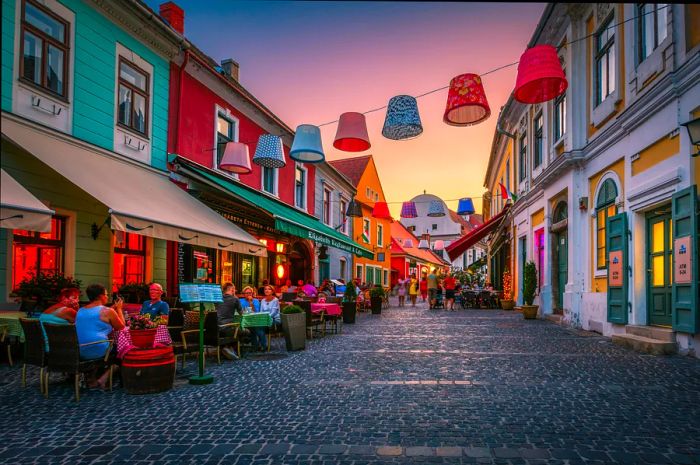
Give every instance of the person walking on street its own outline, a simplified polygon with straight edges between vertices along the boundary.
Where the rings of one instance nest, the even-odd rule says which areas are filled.
[[[413,275],[412,275],[410,280],[409,289],[409,296],[411,301],[412,307],[416,307],[416,302],[419,291],[419,284],[415,276]]]
[[[423,303],[424,302],[425,302],[427,298],[428,289],[426,276],[424,275],[423,275],[420,282],[419,287]]]
[[[453,274],[448,274],[443,283],[445,289],[446,307],[448,311],[454,311],[456,280]]]
[[[404,307],[405,303],[406,288],[409,281],[408,279],[399,279],[397,284],[398,304],[399,307]]]
[[[429,303],[429,308],[432,309],[436,304],[438,284],[438,278],[434,271],[430,271],[432,272],[427,276],[427,284]]]

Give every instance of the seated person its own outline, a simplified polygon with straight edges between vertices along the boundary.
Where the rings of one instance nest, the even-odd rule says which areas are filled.
[[[312,297],[316,297],[318,292],[317,291],[316,287],[309,281],[307,284],[303,285],[303,290],[306,295],[307,296]]]
[[[319,292],[317,302],[320,303],[325,303],[327,298],[326,293],[324,292]]]
[[[297,288],[297,286],[292,285],[292,281],[291,280],[287,280],[285,284],[285,285],[282,286],[280,291],[283,293],[288,292],[296,292]]]
[[[158,317],[163,317],[167,322],[167,317],[169,313],[169,306],[166,301],[160,300],[164,292],[161,285],[157,283],[152,283],[149,287],[149,294],[150,300],[146,300],[143,304],[140,313],[143,315],[148,314],[153,321]]]
[[[260,300],[253,298],[254,290],[251,286],[246,286],[243,290],[243,299],[240,301],[243,314],[254,313],[259,313],[261,310]],[[266,339],[265,328],[259,327],[254,327],[249,330],[251,335],[251,341],[254,349],[262,350],[266,350]]]
[[[122,311],[123,300],[117,298],[112,307],[105,306],[108,299],[106,288],[100,284],[92,284],[86,288],[86,294],[90,302],[85,306],[79,309],[76,316],[75,323],[80,349],[80,358],[84,360],[91,360],[103,358],[109,345],[109,342],[90,344],[96,342],[107,339],[111,332],[125,329],[125,323]],[[109,368],[97,381],[92,387],[98,386],[104,388],[109,374]],[[116,345],[112,348],[116,352]],[[82,346],[85,343],[91,345]]]
[[[257,295],[259,296],[263,296],[264,294],[264,290],[265,286],[269,285],[269,281],[266,279],[264,279],[261,286],[258,288]]]
[[[39,317],[44,338],[45,344],[45,350],[49,352],[48,339],[43,325],[46,323],[55,324],[73,324],[79,307],[80,290],[77,288],[66,288],[60,291],[58,302],[44,311]]]
[[[240,301],[235,295],[236,290],[235,285],[229,282],[224,284],[222,287],[223,297],[223,302],[216,304],[217,318],[219,326],[235,322],[234,321],[234,316],[242,314],[242,307]],[[233,350],[228,347],[222,348],[222,352],[226,358],[231,359],[237,358],[237,356]],[[233,326],[220,329],[220,333],[224,336],[232,336],[236,330]]]

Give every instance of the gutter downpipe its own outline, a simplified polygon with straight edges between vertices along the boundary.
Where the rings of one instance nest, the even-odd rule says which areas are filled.
[[[190,55],[189,49],[185,49],[183,62],[179,69],[178,88],[178,97],[177,120],[175,126],[175,142],[174,151],[176,155],[180,156],[181,154],[180,148],[181,148],[180,138],[181,132],[181,121],[182,103],[184,86],[183,81],[186,68]]]

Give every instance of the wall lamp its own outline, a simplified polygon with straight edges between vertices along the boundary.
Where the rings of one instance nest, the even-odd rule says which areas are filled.
[[[680,124],[686,127],[689,137],[691,143],[696,146],[697,151],[690,156],[692,157],[696,157],[700,156],[700,138],[700,118],[696,118],[696,119]]]

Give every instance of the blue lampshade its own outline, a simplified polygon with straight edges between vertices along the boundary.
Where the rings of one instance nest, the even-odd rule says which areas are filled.
[[[321,139],[320,128],[316,126],[308,124],[302,124],[297,127],[293,143],[290,152],[290,156],[293,160],[305,163],[319,163],[324,161],[325,157]]]
[[[401,211],[400,216],[403,218],[415,218],[418,216],[415,202],[411,201],[403,202]]]
[[[428,210],[427,216],[432,217],[441,217],[445,216],[445,212],[443,202],[438,200],[434,200],[430,202]]]
[[[458,215],[471,215],[475,213],[475,209],[471,198],[463,198],[459,200],[457,212]]]
[[[264,134],[259,137],[254,156],[252,162],[260,166],[271,168],[281,168],[286,166],[286,162],[281,137],[269,134]]]
[[[401,140],[410,139],[416,137],[422,133],[423,129],[418,110],[417,102],[414,97],[406,95],[393,96],[389,101],[385,121],[382,132],[383,136],[389,139],[396,140]]]

